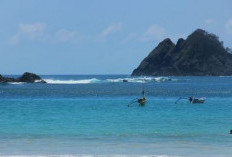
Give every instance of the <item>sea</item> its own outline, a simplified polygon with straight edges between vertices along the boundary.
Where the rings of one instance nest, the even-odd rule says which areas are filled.
[[[120,157],[118,156],[149,157],[232,157],[232,135],[229,133],[232,128],[232,77],[137,77],[132,77],[129,75],[42,75],[42,77],[48,84],[32,83],[16,83],[0,84],[0,157],[4,156],[21,157],[27,156],[38,157],[48,156],[51,157],[59,156],[66,157],[91,157],[95,156],[102,157]],[[187,100],[190,96],[206,98],[205,103],[201,104],[192,104]],[[141,97],[141,93],[144,88],[147,104],[143,107],[139,106],[134,100]],[[179,97],[183,98],[176,102]]]

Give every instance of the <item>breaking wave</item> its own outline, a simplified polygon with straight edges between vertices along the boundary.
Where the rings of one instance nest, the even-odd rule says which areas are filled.
[[[173,79],[168,77],[140,77],[138,78],[125,78],[111,79],[107,79],[108,82],[126,82],[139,83],[143,83],[158,82],[164,82],[173,81],[177,81],[177,79]]]
[[[8,82],[8,84],[16,84],[16,85],[20,84],[24,84],[26,82]]]
[[[83,84],[96,83],[100,83],[101,81],[101,80],[94,78],[90,79],[86,79],[76,80],[61,80],[47,79],[43,79],[49,84]]]
[[[137,83],[159,83],[173,81],[177,81],[179,80],[167,77],[142,77],[132,78],[126,77],[128,78],[124,78],[108,79],[102,79],[93,78],[89,79],[71,80],[63,80],[49,79],[45,79],[45,81],[49,84],[83,84],[100,83],[118,83],[122,82]]]

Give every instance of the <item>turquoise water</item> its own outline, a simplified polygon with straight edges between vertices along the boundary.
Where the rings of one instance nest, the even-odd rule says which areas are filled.
[[[232,77],[159,77],[133,78],[123,75],[86,75],[76,76],[71,75],[51,76],[47,75],[42,77],[48,81],[48,84],[0,84],[0,156],[51,156],[55,155],[60,156],[136,156],[188,156],[192,157],[211,156],[221,156],[230,157],[232,153],[232,136],[228,134],[232,127]],[[145,107],[139,107],[136,103],[129,107],[126,105],[133,99],[140,96],[142,86],[144,86],[148,101]],[[175,104],[175,102],[180,96],[184,97],[193,96],[202,96],[207,98],[205,104],[190,104],[186,100],[182,100]],[[123,84],[122,79],[127,79],[129,82]]]

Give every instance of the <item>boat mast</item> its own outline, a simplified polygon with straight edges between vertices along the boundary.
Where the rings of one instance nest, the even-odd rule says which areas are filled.
[[[142,95],[144,99],[145,97],[144,84],[144,82],[142,82],[142,83]],[[145,79],[144,80],[145,82]]]

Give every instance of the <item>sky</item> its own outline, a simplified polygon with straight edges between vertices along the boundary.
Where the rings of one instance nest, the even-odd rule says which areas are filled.
[[[170,38],[174,43],[180,38],[185,38],[196,29],[200,28],[217,35],[220,40],[224,42],[224,46],[232,48],[232,0],[138,0],[0,0],[0,74],[21,74],[26,71],[33,72],[39,74],[130,74],[158,43],[166,38]]]

